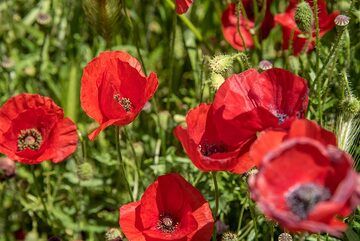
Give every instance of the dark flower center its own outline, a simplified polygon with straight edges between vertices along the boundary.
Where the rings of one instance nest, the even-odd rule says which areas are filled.
[[[307,183],[309,184],[304,184],[297,187],[290,191],[286,196],[286,202],[291,211],[295,214],[302,219],[306,219],[309,213],[315,206],[318,203],[329,199],[331,195],[329,189],[328,189],[317,184],[311,183]]]
[[[19,135],[18,136],[18,144],[17,142],[18,150],[21,151],[22,151],[26,149],[37,150],[39,149],[43,140],[42,137],[41,133],[36,129],[34,128],[29,129],[21,130]]]
[[[121,105],[123,109],[127,112],[131,111],[131,110],[133,107],[132,103],[129,98],[122,97],[121,98],[119,94],[115,94],[113,98],[114,98],[115,101]]]
[[[211,144],[206,143],[199,145],[200,150],[203,156],[209,156],[216,153],[223,153],[227,151],[225,146],[221,144]]]
[[[160,230],[165,233],[170,233],[174,232],[177,228],[179,223],[175,218],[170,215],[166,214],[162,214],[164,215],[160,215],[157,227]]]

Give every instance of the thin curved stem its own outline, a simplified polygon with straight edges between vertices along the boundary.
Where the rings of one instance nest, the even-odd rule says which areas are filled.
[[[44,212],[47,220],[50,222],[50,217],[45,200],[42,194],[41,193],[40,188],[38,182],[38,180],[35,174],[35,167],[36,166],[32,165],[31,171],[33,178],[36,191],[38,196],[39,196],[44,209]]]
[[[118,126],[116,126],[116,143],[117,155],[120,166],[120,167],[124,181],[125,181],[128,193],[130,197],[130,199],[133,203],[134,200],[130,186],[130,185],[127,178],[126,173],[125,166],[122,155],[120,145],[120,136],[121,132],[120,131],[120,127]]]

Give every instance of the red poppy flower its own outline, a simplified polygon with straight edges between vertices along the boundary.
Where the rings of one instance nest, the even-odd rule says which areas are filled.
[[[273,149],[279,146],[283,142],[292,138],[302,137],[306,137],[317,141],[324,145],[330,145],[337,146],[336,136],[332,133],[322,128],[314,122],[306,119],[298,120],[293,121],[289,130],[281,129],[276,129],[266,130],[260,133],[257,139],[251,147],[250,150],[250,156],[252,160],[256,163],[260,163],[267,153]]]
[[[326,232],[339,237],[346,228],[346,224],[341,221],[340,217],[344,217],[350,214],[353,208],[360,204],[359,194],[359,190],[356,190],[360,177],[352,168],[353,163],[350,156],[332,145],[325,145],[318,141],[304,137],[296,137],[288,140],[266,155],[260,166],[259,171],[256,175],[251,177],[249,182],[251,190],[252,197],[257,203],[261,210],[269,217],[277,221],[285,228],[291,231],[307,231],[315,233]]]
[[[285,13],[277,14],[274,19],[276,23],[280,24],[282,26],[283,34],[283,49],[288,49],[292,32],[294,32],[293,37],[293,51],[294,55],[300,54],[303,49],[308,45],[307,52],[313,49],[315,45],[314,39],[315,37],[315,28],[312,34],[313,40],[309,42],[305,35],[298,28],[295,21],[295,12],[298,1],[294,0],[289,2],[290,3]],[[340,13],[336,12],[329,14],[327,10],[326,1],[322,0],[318,0],[318,13],[320,33],[320,37],[321,37],[331,30],[335,26],[334,21],[335,17]],[[312,8],[313,6],[313,0],[307,0]]]
[[[176,0],[176,12],[179,14],[184,14],[189,8],[192,5],[193,1],[194,0]]]
[[[181,143],[185,151],[195,166],[203,171],[229,171],[235,173],[244,173],[256,165],[248,158],[247,151],[248,151],[252,140],[247,140],[239,143],[238,141],[230,142],[222,139],[217,130],[216,122],[213,118],[212,108],[211,105],[201,104],[199,106],[189,111],[186,118],[187,128],[180,126],[176,126],[174,133]]]
[[[124,205],[120,208],[120,213],[119,224],[126,237],[130,241],[163,241],[167,240],[186,241],[209,241],[212,235],[214,222],[209,205],[199,191],[178,174],[169,174],[161,176],[152,184],[146,189],[140,201],[135,202]]]
[[[135,119],[146,103],[153,95],[157,88],[158,84],[158,80],[156,74],[152,72],[147,78],[141,70],[141,64],[133,57],[127,53],[119,51],[105,51],[95,58],[85,67],[82,78],[81,95],[81,106],[88,116],[96,120],[101,125],[88,137],[92,140],[104,129],[111,125],[123,126],[129,124]]]
[[[68,118],[64,118],[63,110],[58,106],[49,98],[34,94],[21,94],[9,99],[0,109],[0,152],[6,155],[13,160],[27,164],[37,164],[43,161],[50,160],[55,163],[63,161],[76,150],[78,138],[75,124]]]
[[[219,136],[229,144],[236,143],[241,143],[247,140],[256,138],[256,133],[272,127],[289,128],[292,121],[299,118],[303,118],[308,102],[308,89],[306,80],[285,70],[276,68],[272,68],[261,73],[254,69],[250,69],[244,72],[229,77],[220,87],[215,96],[213,104],[215,119],[218,129]]]
[[[244,9],[245,7],[246,17],[241,14],[239,21],[239,31],[237,25],[238,23],[236,11],[236,5],[233,3],[229,4],[227,8],[222,15],[222,28],[223,34],[226,40],[234,48],[243,51],[244,49],[243,42],[239,33],[241,33],[245,43],[246,48],[253,48],[254,44],[251,32],[255,26],[254,12],[253,5],[253,0],[244,0],[243,3]],[[261,38],[266,38],[274,25],[273,17],[270,11],[270,6],[272,1],[268,0],[267,3],[265,15],[262,23],[260,29]],[[258,6],[260,12],[262,6]]]

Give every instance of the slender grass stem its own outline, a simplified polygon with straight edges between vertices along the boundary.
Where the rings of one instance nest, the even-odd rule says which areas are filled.
[[[250,204],[249,207],[251,216],[253,220],[254,224],[255,235],[255,239],[256,241],[260,240],[258,238],[258,234],[257,219],[255,211],[254,205]]]
[[[219,205],[219,193],[217,179],[217,174],[216,172],[212,172],[211,174],[213,179],[214,186],[215,202],[215,209],[213,215],[214,215],[214,219],[217,220]],[[216,239],[217,233],[216,228],[215,227],[212,240],[214,241],[218,240]]]
[[[239,0],[238,5],[236,10],[237,22],[236,24],[237,28],[237,32],[239,35],[241,39],[244,51],[247,52],[247,49],[246,44],[240,29],[240,19],[241,15],[240,10],[243,14],[245,11],[245,15],[246,13],[244,7],[241,0],[240,2]]]
[[[124,163],[121,151],[120,144],[120,137],[121,133],[120,128],[119,126],[116,126],[116,145],[118,161],[119,161],[120,167],[122,174],[124,180],[126,185],[129,196],[131,201],[135,201],[134,200],[130,186],[129,182],[127,178],[125,167],[125,163]]]
[[[45,216],[48,222],[51,222],[50,216],[49,214],[45,200],[40,190],[39,183],[38,184],[38,179],[35,174],[35,165],[32,165],[31,167],[31,171],[34,183],[35,189],[37,193],[38,197],[40,197],[41,202],[44,209]]]
[[[242,205],[241,211],[240,212],[238,224],[237,231],[239,232],[241,228],[243,219],[243,215],[245,210],[245,205]]]

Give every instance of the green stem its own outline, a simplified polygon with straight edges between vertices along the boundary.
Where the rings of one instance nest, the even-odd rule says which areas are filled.
[[[258,232],[257,223],[257,219],[254,206],[251,204],[249,205],[250,209],[251,216],[254,222],[255,238],[255,240],[259,241],[258,240]]]
[[[118,126],[116,126],[116,146],[118,159],[123,178],[126,184],[127,190],[131,201],[133,202],[134,200],[130,186],[129,182],[126,175],[125,165],[123,160],[120,145],[120,134],[121,136],[120,127]]]
[[[238,225],[237,230],[239,232],[241,228],[242,224],[243,216],[245,209],[245,205],[242,205],[241,211],[239,217]]]
[[[140,169],[141,167],[141,160],[137,157],[135,149],[133,145],[134,142],[133,141],[130,135],[126,129],[125,127],[124,129],[124,135],[126,143],[129,145],[133,155],[136,167],[136,171],[139,178],[139,183],[141,188],[143,187],[143,183],[142,182]]]
[[[214,215],[214,219],[217,220],[219,205],[219,193],[217,179],[217,173],[215,172],[213,172],[211,173],[213,180],[215,192],[215,206]],[[216,228],[214,228],[214,230],[212,240],[214,241],[218,240],[216,239],[217,233]]]
[[[320,70],[319,69],[320,57],[320,33],[319,35],[320,29],[319,25],[318,10],[318,0],[314,0],[313,3],[313,8],[315,24],[315,31],[316,37],[315,41],[316,57],[316,71]]]
[[[39,183],[38,185],[38,180],[35,174],[35,165],[32,165],[31,167],[31,171],[34,182],[35,188],[36,191],[38,196],[39,196],[44,209],[44,211],[47,221],[50,222],[50,217],[45,200],[40,190]]]
[[[182,21],[190,30],[200,42],[203,42],[203,38],[201,33],[192,23],[185,15],[178,15],[179,17]],[[171,0],[166,0],[166,2],[171,9],[174,10],[175,10],[175,5],[173,1]]]
[[[239,35],[241,39],[244,51],[247,52],[246,44],[244,39],[240,30],[240,15],[241,17],[240,11],[241,11],[246,14],[244,7],[241,0],[240,2],[239,0],[236,12],[237,18],[237,25],[236,23],[237,28],[237,32]]]

